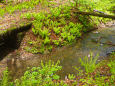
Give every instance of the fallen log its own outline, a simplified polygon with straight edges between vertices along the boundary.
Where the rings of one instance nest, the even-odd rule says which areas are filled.
[[[99,12],[98,13],[107,15],[107,13],[94,9],[93,11],[95,12]]]
[[[86,12],[78,11],[73,12],[79,14],[83,15],[87,15],[96,16],[100,17],[109,18],[115,19],[115,15],[102,14],[90,12]]]

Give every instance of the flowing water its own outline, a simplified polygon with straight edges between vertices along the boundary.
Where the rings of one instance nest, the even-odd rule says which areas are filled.
[[[99,58],[98,61],[105,59],[109,53],[110,54],[111,52],[115,52],[115,26],[112,26],[107,28],[101,29],[99,29],[91,32],[84,35],[82,39],[80,39],[75,43],[74,43],[71,45],[66,46],[56,49],[56,51],[50,54],[46,55],[34,55],[29,57],[29,59],[23,60],[24,59],[20,58],[20,54],[18,55],[11,55],[10,58],[7,59],[7,66],[10,72],[11,72],[11,77],[12,75],[13,79],[18,78],[22,75],[27,68],[28,67],[39,66],[41,60],[45,61],[52,60],[56,62],[58,60],[60,60],[60,65],[64,66],[63,67],[63,69],[59,72],[59,76],[60,74],[63,80],[65,76],[72,73],[75,74],[76,74],[76,70],[74,70],[73,66],[79,67],[81,66],[79,60],[79,58],[83,58],[85,56],[89,56],[89,54],[91,51],[94,55],[99,54]]]

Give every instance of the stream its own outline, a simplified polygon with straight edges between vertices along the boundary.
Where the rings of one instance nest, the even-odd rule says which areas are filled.
[[[2,70],[2,68],[7,67],[10,72],[13,79],[19,78],[19,77],[23,75],[24,71],[26,71],[27,67],[39,66],[42,59],[45,63],[45,61],[52,60],[55,62],[58,60],[60,60],[60,65],[63,67],[61,71],[57,73],[61,76],[62,80],[63,78],[64,80],[65,76],[72,73],[72,74],[76,74],[77,73],[73,66],[77,67],[81,67],[79,60],[79,58],[83,58],[85,56],[89,56],[89,53],[92,52],[94,56],[95,57],[98,53],[99,55],[98,62],[102,60],[107,58],[107,57],[110,53],[115,52],[115,25],[101,29],[98,29],[94,31],[90,32],[86,34],[80,39],[75,43],[71,44],[73,45],[69,45],[59,48],[57,48],[56,51],[49,54],[43,55],[30,55],[28,59],[22,59],[20,53],[15,55],[16,54],[11,53],[10,56],[8,55],[3,59],[0,62],[0,70]]]

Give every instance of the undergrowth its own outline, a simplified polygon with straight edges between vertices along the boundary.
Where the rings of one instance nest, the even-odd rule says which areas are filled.
[[[71,10],[75,5],[75,3],[72,3],[72,6],[64,5],[66,6],[61,5],[58,7],[52,8],[50,9],[50,13],[45,12],[33,13],[26,13],[21,15],[21,18],[27,18],[29,20],[33,19],[33,26],[32,30],[34,35],[36,36],[38,40],[37,40],[38,42],[35,43],[38,43],[39,41],[39,45],[41,47],[36,48],[36,46],[33,46],[38,44],[34,44],[35,42],[31,44],[32,45],[28,45],[36,51],[35,53],[42,53],[46,50],[47,50],[51,51],[53,47],[62,46],[68,44],[69,44],[75,41],[75,39],[81,37],[82,33],[88,31],[92,26],[93,28],[93,25],[88,27],[90,28],[89,29],[85,30],[86,26],[88,26],[88,22],[91,21],[87,18],[89,17],[82,17],[85,18],[83,22],[87,22],[83,24],[80,22],[76,22],[70,19],[73,18],[77,15],[71,15],[72,11]],[[33,52],[33,50],[26,47],[25,49],[30,52]],[[34,41],[30,41],[32,42]]]
[[[114,1],[115,0],[74,0],[76,3],[79,10],[79,11],[88,12],[94,12],[104,14],[109,14],[114,15],[112,11],[113,10],[115,10],[111,8],[115,6]],[[95,20],[93,22],[97,24],[97,25],[102,22],[105,22],[112,19],[104,18],[106,19],[99,17],[95,17],[91,16],[92,20]]]
[[[33,68],[27,70],[21,78],[14,80],[16,81],[10,82],[8,70],[6,70],[3,72],[3,76],[2,81],[0,84],[0,86],[74,86],[78,85],[83,86],[114,86],[115,84],[115,74],[114,70],[115,66],[115,60],[114,55],[115,57],[114,53],[111,58],[111,59],[106,61],[106,63],[107,64],[102,65],[98,66],[98,64],[94,63],[97,61],[97,57],[93,57],[92,56],[90,60],[85,59],[89,57],[85,57],[84,60],[80,59],[80,63],[85,67],[85,71],[82,70],[77,67],[75,67],[77,73],[77,71],[78,71],[77,75],[72,74],[68,74],[67,78],[64,80],[60,80],[60,76],[56,74],[56,72],[61,70],[62,68],[63,67],[58,64],[61,62],[57,61],[55,64],[53,61],[49,60],[49,61],[44,63],[44,62],[41,61],[41,66],[37,67],[33,67]],[[100,68],[105,67],[105,65],[107,66],[108,70],[104,71],[105,73],[106,71],[106,74],[102,73],[103,70],[100,71],[99,69],[102,69]],[[92,65],[95,65],[95,67],[93,66],[92,68]],[[86,69],[92,69],[90,70],[86,71],[88,70]],[[86,65],[90,65],[91,66],[86,66]],[[94,58],[94,60],[92,59],[93,58]],[[109,76],[107,75],[110,74]]]
[[[100,5],[96,7],[95,5],[102,0],[97,1],[97,2],[89,0],[88,1],[84,0],[78,0],[74,2],[71,2],[71,0],[69,5],[61,5],[57,7],[52,8],[51,7],[49,12],[30,13],[26,13],[21,15],[21,18],[27,18],[29,20],[33,20],[33,27],[32,29],[33,33],[36,37],[38,42],[37,41],[35,45],[35,42],[30,45],[24,49],[27,49],[25,50],[34,53],[44,53],[44,51],[51,51],[53,47],[61,46],[65,45],[70,44],[76,40],[76,38],[77,38],[81,37],[83,33],[88,31],[92,29],[101,22],[105,22],[110,19],[107,19],[94,17],[86,16],[79,15],[74,13],[73,10],[86,11],[93,11],[95,9],[101,11],[107,10],[108,9],[112,6],[114,5],[110,4],[110,6],[105,8],[102,8],[102,10],[99,9],[99,6],[103,3],[100,3]],[[111,2],[111,1],[104,3],[104,6]],[[80,6],[77,8],[76,10],[76,6]],[[34,46],[37,45],[38,45],[38,47]],[[91,2],[91,3],[88,2],[92,1]],[[33,42],[32,40],[31,42]]]
[[[94,72],[94,71],[96,68],[96,62],[98,58],[98,55],[93,58],[93,54],[91,52],[90,57],[85,56],[82,61],[81,57],[80,60],[81,65],[85,68],[86,73],[90,73]]]
[[[30,39],[28,42],[28,46],[26,47],[25,48],[26,51],[33,53],[44,53],[44,51],[52,51],[52,49],[56,47],[65,45],[70,44],[76,40],[76,38],[77,38],[81,37],[83,33],[88,31],[92,29],[98,24],[103,21],[107,21],[108,19],[99,18],[95,17],[85,16],[79,15],[74,13],[73,10],[86,11],[92,11],[96,9],[96,10],[103,11],[107,10],[107,13],[111,13],[108,10],[114,5],[110,2],[114,2],[112,0],[106,2],[102,0],[95,1],[89,0],[74,0],[74,2],[73,2],[70,0],[68,0],[70,4],[60,5],[56,7],[49,7],[50,8],[49,12],[43,12],[35,13],[37,12],[31,13],[32,12],[25,13],[20,16],[20,18],[25,18],[31,21],[31,19],[33,24],[32,31],[33,33],[36,37],[36,41]],[[13,5],[12,2],[7,4],[5,8],[0,8],[0,15],[4,16],[3,15],[8,12],[8,13],[12,14],[13,12],[17,10],[21,11],[23,9],[27,9],[31,10],[40,3],[43,5],[47,5],[48,6],[49,2],[46,0],[31,0],[29,1],[24,1],[24,2]],[[102,4],[103,1],[106,4]],[[103,5],[102,6],[102,7],[99,6]],[[75,7],[78,6],[77,8]],[[98,3],[98,7],[97,5]],[[107,5],[109,6],[106,6]]]
[[[47,6],[48,5],[48,1],[46,0],[30,0],[28,1],[24,1],[20,3],[15,4],[11,4],[14,2],[10,2],[5,6],[6,7],[0,8],[0,16],[2,16],[6,13],[12,14],[13,12],[18,11],[22,11],[22,9],[26,9],[33,10],[31,9],[35,8],[36,5],[39,5],[40,2],[42,5],[43,6]],[[17,1],[13,1],[15,2]]]
[[[79,9],[81,11],[91,11],[89,12],[96,10],[104,12],[110,14],[112,14],[111,9],[111,7],[115,6],[114,1],[115,0],[73,0],[76,1],[78,7],[79,6],[78,10]]]

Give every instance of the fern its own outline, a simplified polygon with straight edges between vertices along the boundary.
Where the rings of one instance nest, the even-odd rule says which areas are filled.
[[[60,32],[60,27],[56,28],[55,26],[53,29],[56,34],[59,34]]]
[[[47,37],[44,39],[44,44],[47,45],[45,44],[50,44],[50,40],[49,37]]]

